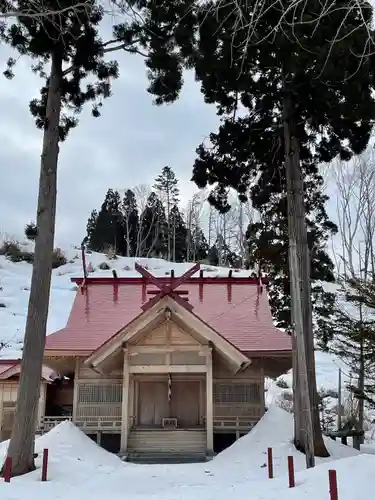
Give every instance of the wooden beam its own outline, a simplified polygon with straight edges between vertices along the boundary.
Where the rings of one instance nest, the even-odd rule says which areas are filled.
[[[150,345],[148,346],[129,346],[129,352],[130,356],[146,353],[160,353],[160,354],[168,352],[192,352],[200,354],[203,356],[206,355],[207,350],[206,346],[197,345],[191,344],[193,345],[188,345],[183,345],[159,346]]]
[[[206,425],[207,447],[207,453],[212,456],[213,452],[213,381],[212,358],[212,351],[208,351],[206,358],[206,366],[207,370],[206,375]]]
[[[207,367],[204,365],[140,365],[136,366],[129,366],[129,373],[134,373],[143,374],[141,373],[149,374],[172,373],[204,373],[207,371]]]
[[[129,421],[129,371],[128,352],[124,349],[123,375],[123,381],[122,404],[122,409],[121,432],[121,444],[120,446],[121,452],[126,452],[127,448],[128,441]]]
[[[74,382],[73,391],[73,399],[72,420],[74,424],[76,422],[78,403],[78,399],[79,379],[80,359],[76,357],[75,364]]]

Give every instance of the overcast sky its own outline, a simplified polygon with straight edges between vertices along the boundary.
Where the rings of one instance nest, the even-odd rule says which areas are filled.
[[[186,75],[184,87],[179,100],[175,103],[167,106],[156,107],[146,90],[148,83],[142,58],[138,55],[120,54],[117,58],[120,64],[120,78],[113,83],[113,96],[104,102],[101,118],[92,118],[90,105],[86,105],[78,126],[60,146],[56,232],[56,246],[66,246],[80,243],[84,237],[87,219],[92,209],[100,207],[108,187],[122,191],[142,183],[153,184],[154,179],[165,165],[171,166],[179,179],[182,202],[184,206],[197,188],[190,180],[197,146],[212,132],[217,130],[218,121],[214,106],[205,104],[192,73]],[[22,237],[25,223],[35,220],[42,134],[35,126],[29,110],[29,100],[39,96],[39,90],[43,82],[30,70],[30,60],[20,57],[15,68],[16,77],[10,81],[0,75],[0,112],[3,118],[0,122],[0,157],[2,173],[0,187],[0,232],[18,238]],[[0,45],[0,69],[5,67],[7,58],[14,54],[6,47]],[[336,219],[336,208],[332,200],[329,204],[331,215]],[[110,27],[107,19],[106,29],[110,35]],[[329,189],[331,195],[336,193]]]
[[[79,126],[72,131],[66,142],[61,144],[59,164],[56,245],[78,244],[84,236],[87,219],[92,209],[100,207],[107,189],[112,188],[122,190],[141,183],[151,183],[165,165],[171,166],[180,180],[180,189],[183,200],[187,201],[197,187],[190,181],[195,154],[195,149],[208,134],[216,129],[218,121],[214,107],[205,104],[192,74],[188,75],[180,99],[172,105],[159,107],[153,106],[152,97],[146,92],[147,80],[143,61],[139,56],[123,54],[120,59],[120,78],[113,84],[113,96],[105,101],[101,117],[97,119],[91,118],[89,105],[81,117]],[[16,77],[10,82],[0,75],[0,108],[3,118],[0,122],[0,157],[2,173],[0,187],[0,231],[20,237],[26,223],[35,219],[42,134],[35,126],[28,107],[31,99],[38,96],[42,81],[30,71],[30,60],[20,58],[15,69]],[[4,67],[10,52],[6,47],[0,45],[0,68]]]

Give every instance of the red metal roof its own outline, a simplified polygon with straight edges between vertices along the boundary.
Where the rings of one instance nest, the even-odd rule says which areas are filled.
[[[190,278],[177,288],[189,293],[181,297],[187,297],[189,302],[193,307],[193,313],[209,325],[241,351],[245,353],[270,353],[291,351],[291,339],[286,333],[276,328],[273,324],[266,291],[260,292],[258,280],[247,278]],[[146,286],[148,292],[158,292],[157,286],[146,284],[143,278],[86,278],[84,294],[78,289],[66,327],[48,336],[46,343],[46,350],[82,351],[90,353],[97,349],[141,313]],[[157,278],[165,284],[171,283],[170,278]],[[82,286],[83,279],[71,279]],[[147,293],[146,301],[154,296]]]

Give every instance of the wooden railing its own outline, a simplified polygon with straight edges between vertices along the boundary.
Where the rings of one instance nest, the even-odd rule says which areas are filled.
[[[103,431],[105,430],[120,431],[121,427],[121,417],[79,417],[74,421],[75,425],[85,432],[94,431]],[[47,432],[57,425],[67,420],[72,422],[72,417],[47,416],[41,418],[37,428],[37,432],[42,434]]]
[[[111,416],[109,417],[76,417],[75,424],[84,431],[87,432],[90,430],[97,430],[102,431],[106,430],[119,431],[121,430],[121,417]]]
[[[78,427],[84,432],[97,431],[104,431],[121,432],[121,416],[93,417],[89,417],[77,417],[74,423]],[[244,416],[235,417],[233,416],[216,416],[213,420],[214,429],[218,429],[239,430],[248,431],[256,424],[259,419],[254,417]],[[41,418],[37,430],[38,433],[46,433],[54,427],[64,421],[72,421],[72,417],[48,416]],[[135,428],[135,417],[130,415],[129,420],[130,428]],[[205,426],[205,418],[202,418],[202,425]]]
[[[224,428],[230,430],[244,430],[248,431],[252,429],[259,419],[254,418],[245,416],[234,417],[228,416],[222,417],[216,416],[218,417],[214,417],[213,422],[214,429],[217,428]]]
[[[46,433],[57,425],[65,421],[72,421],[72,417],[68,416],[50,416],[52,417],[44,416],[46,417],[41,417],[37,427],[37,432],[40,433]]]

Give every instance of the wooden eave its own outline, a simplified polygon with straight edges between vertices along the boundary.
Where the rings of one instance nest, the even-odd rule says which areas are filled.
[[[44,359],[47,360],[50,358],[67,358],[86,357],[91,355],[93,351],[89,350],[80,350],[74,349],[76,350],[62,349],[57,350],[55,349],[46,349],[44,352]]]
[[[149,325],[165,319],[166,309],[171,313],[171,318],[178,326],[179,322],[181,326],[188,334],[191,330],[192,336],[197,339],[201,338],[203,342],[212,344],[216,349],[228,362],[235,372],[250,365],[251,360],[206,323],[202,321],[199,317],[183,307],[171,298],[167,296],[159,301],[149,309],[145,311],[138,316],[130,323],[118,332],[108,341],[85,360],[85,364],[100,369],[100,365],[105,362],[108,357],[112,355],[135,337],[139,337],[143,330],[144,334],[149,329]]]

